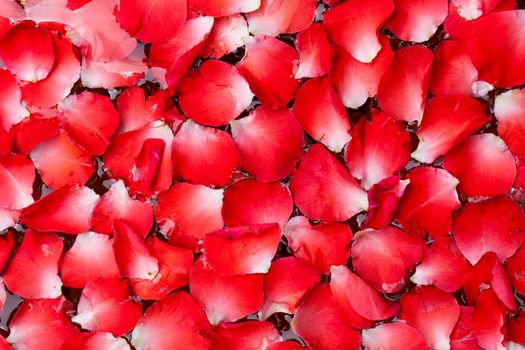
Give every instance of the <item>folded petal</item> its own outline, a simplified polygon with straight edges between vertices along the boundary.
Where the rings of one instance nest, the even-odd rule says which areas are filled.
[[[363,231],[357,232],[354,237],[351,251],[352,255],[352,264],[357,272],[362,278],[379,291],[386,293],[394,293],[399,291],[405,284],[409,273],[414,269],[415,265],[421,261],[426,248],[425,241],[417,237],[412,236],[392,226],[378,230],[374,230],[368,229]]]
[[[303,31],[311,25],[314,19],[317,3],[315,0],[261,0],[261,5],[257,10],[246,14],[250,32],[255,36],[266,35],[275,36],[286,33],[291,34]]]
[[[453,238],[449,236],[436,239],[427,249],[422,262],[417,267],[415,273],[411,276],[410,280],[417,285],[433,285],[440,289],[450,293],[454,292],[461,288],[463,281],[463,276],[470,270],[471,266],[459,250]]]
[[[292,198],[288,189],[279,183],[265,183],[250,179],[246,179],[237,182],[227,189],[224,193],[224,204],[222,210],[225,225],[231,227],[271,223],[278,223],[281,227],[285,225],[292,213],[293,207]]]
[[[420,43],[429,40],[436,32],[438,28],[444,21],[448,13],[448,1],[444,0],[419,0],[415,1],[407,0],[394,0],[395,9],[387,24],[387,28],[398,38],[405,41],[419,42]]]
[[[308,292],[316,286],[320,281],[320,273],[315,270],[306,262],[292,256],[274,260],[268,272],[264,277],[264,287],[265,299],[263,304],[259,313],[260,319],[265,320],[273,314],[279,312],[293,314],[300,303]]]
[[[182,291],[173,294],[153,304],[144,314],[132,333],[131,340],[132,345],[138,350],[162,350],[166,349],[179,350],[185,350],[189,349],[200,350],[208,350],[210,342],[209,337],[211,331],[211,327],[201,306],[196,302],[194,298],[187,293]]]
[[[371,329],[363,330],[362,334],[364,349],[367,350],[379,350],[383,349],[398,350],[426,350],[426,345],[425,341],[419,332],[413,327],[407,324],[400,322],[396,322],[394,323],[387,323],[379,325]]]
[[[196,69],[190,70],[180,82],[179,87],[179,103],[186,116],[198,123],[209,126],[220,126],[228,123],[237,117],[249,106],[254,96],[250,89],[248,83],[241,75],[235,66],[229,64],[218,60],[209,60],[204,62]]]
[[[231,122],[231,130],[233,139],[239,151],[242,167],[260,181],[276,181],[289,176],[302,156],[304,144],[304,134],[301,126],[288,109],[272,109],[262,106],[251,111],[249,116]],[[269,168],[267,164],[273,164]]]
[[[402,198],[406,188],[411,181],[407,179],[403,180],[398,176],[393,176],[382,180],[370,188],[368,192],[369,209],[365,220],[362,225],[363,228],[381,229],[389,225],[393,220],[397,212],[401,198]]]
[[[480,346],[485,349],[497,350],[506,348],[502,344],[505,339],[505,334],[501,333],[506,321],[506,314],[505,310],[499,302],[495,294],[492,290],[489,289],[482,292],[476,301],[472,316],[472,320],[473,332]]]
[[[516,163],[513,156],[502,139],[493,134],[486,133],[471,136],[458,146],[448,152],[444,159],[443,165],[445,169],[459,180],[457,188],[459,192],[469,197],[491,197],[505,194],[510,190],[514,183],[517,174]]]
[[[271,261],[275,254],[281,237],[281,231],[278,224],[264,224],[231,228],[227,228],[207,234],[204,240],[204,255],[208,264],[217,272],[223,275],[229,276],[262,273],[266,273],[270,267]]]
[[[196,123],[188,119],[180,128],[174,139],[172,152],[173,156],[174,173],[176,177],[180,177],[193,183],[221,187],[230,184],[233,175],[239,167],[239,156],[233,140],[229,134],[221,130],[203,126]]]
[[[423,286],[419,287],[403,296],[401,300],[401,318],[418,330],[424,339],[428,347],[438,350],[446,350],[450,349],[450,336],[455,325],[460,315],[460,308],[457,302],[453,296],[434,287]]]
[[[356,59],[341,47],[337,47],[335,56],[333,60],[333,66],[330,75],[331,81],[338,93],[345,107],[355,109],[361,107],[368,99],[376,96],[381,79],[387,72],[394,58],[394,54],[391,48],[387,36],[380,36],[381,48],[376,57],[369,63],[363,63]]]
[[[294,65],[294,75],[295,79],[310,78],[318,77],[324,75],[329,72],[332,65],[332,58],[334,54],[334,49],[329,40],[327,32],[322,23],[314,23],[306,29],[298,33],[295,40],[295,46],[299,55],[299,61],[295,67]]]
[[[136,56],[138,57],[129,56],[122,59],[117,59],[106,62],[94,61],[84,56],[82,63],[81,78],[83,86],[91,88],[98,88],[109,89],[118,87],[131,86],[137,84],[146,74],[148,70],[143,53]]]
[[[357,60],[363,63],[370,63],[376,57],[382,46],[379,40],[378,31],[385,23],[394,10],[394,3],[390,0],[385,0],[375,1],[371,3],[363,0],[342,2],[335,6],[330,10],[324,13],[324,23],[330,36],[335,43],[341,46]]]
[[[318,225],[312,225],[306,217],[302,216],[295,216],[289,220],[285,228],[285,236],[288,242],[288,246],[293,251],[294,256],[307,262],[315,268],[321,273],[328,274],[332,265],[344,265],[350,256],[350,251],[349,247],[352,239],[352,232],[349,226],[342,224],[319,223]]]
[[[120,0],[115,10],[115,15],[121,27],[134,37],[143,42],[155,42],[167,40],[180,31],[186,19],[187,0],[181,0],[144,1],[136,0]]]
[[[216,18],[211,31],[201,52],[202,56],[213,58],[220,58],[227,54],[234,52],[239,48],[245,45],[245,42],[248,40],[249,34],[247,23],[244,17],[238,13],[230,16]]]
[[[63,249],[63,243],[61,239],[54,234],[34,231],[29,229],[25,232],[23,241],[20,246],[9,265],[7,270],[3,276],[3,280],[10,291],[19,296],[26,299],[55,298],[61,295],[62,282],[58,274],[58,265]]]
[[[94,191],[89,188],[76,185],[71,186],[64,186],[45,196],[23,210],[22,214],[21,223],[36,230],[47,232],[60,232],[72,234],[77,234],[85,232],[90,229],[90,222],[93,210],[99,197]]]
[[[345,321],[341,313],[341,309],[334,299],[331,291],[327,284],[322,284],[314,289],[306,301],[298,308],[292,321],[292,328],[294,332],[300,336],[305,342],[309,346],[319,350],[343,349],[354,350],[358,350],[361,342],[361,337],[359,332],[349,326]]]
[[[473,311],[473,307],[467,306],[460,306],[460,317],[450,337],[450,345],[452,350],[484,350],[479,345],[473,331],[472,317]]]
[[[297,93],[293,108],[294,115],[304,129],[311,137],[325,145],[330,150],[338,153],[342,150],[345,144],[349,142],[351,138],[350,131],[350,122],[340,98],[327,77],[311,79],[303,84]]]
[[[525,89],[516,89],[507,91],[496,96],[494,107],[494,114],[497,120],[497,130],[498,134],[505,142],[511,151],[515,156],[524,157],[525,155],[525,142],[522,136],[525,132],[525,121],[521,117],[525,111]]]
[[[209,350],[243,350],[247,349],[256,350],[263,350],[280,339],[279,333],[271,322],[251,321],[248,321],[240,323],[221,323],[215,327]]]
[[[440,156],[445,154],[452,148],[457,145],[490,120],[486,113],[486,106],[473,98],[465,96],[438,96],[429,100],[423,117],[423,121],[420,128],[417,132],[417,136],[420,141],[416,151],[412,152],[412,157],[420,162],[431,163]]]
[[[71,288],[84,288],[87,282],[92,280],[105,278],[108,279],[116,279],[120,277],[120,272],[115,259],[113,244],[113,239],[107,235],[99,234],[92,232],[88,232],[77,235],[75,241],[72,246],[63,256],[60,265],[60,271],[64,285]]]
[[[270,36],[261,36],[249,41],[246,45],[246,53],[243,58],[237,65],[240,72],[248,82],[251,89],[264,106],[265,105],[271,108],[276,108],[280,106],[286,106],[294,96],[299,83],[293,77],[293,64],[298,58],[298,54],[293,48],[277,39]]]
[[[394,57],[389,69],[383,76],[378,87],[377,96],[377,100],[382,110],[395,119],[405,121],[415,121],[419,124],[423,117],[432,68],[434,56],[432,51],[420,45],[415,45],[395,50]]]
[[[521,207],[511,199],[505,196],[501,196],[479,202],[466,204],[457,213],[453,221],[452,233],[459,249],[471,264],[476,264],[483,255],[487,252],[495,252],[501,263],[513,255],[521,245],[525,239],[525,215]]]
[[[460,207],[460,204],[456,190],[458,180],[443,169],[428,167],[419,167],[409,171],[406,176],[410,182],[406,189],[399,205],[399,209],[396,216],[396,221],[401,224],[405,231],[424,238],[427,233],[430,237],[435,238],[446,235],[450,230],[452,222],[452,212]]]
[[[209,266],[205,260],[201,258],[195,262],[190,273],[190,291],[193,297],[204,307],[207,317],[211,324],[216,325],[221,322],[233,322],[258,311],[262,304],[264,299],[263,286],[263,274],[256,274],[227,277],[220,274]]]
[[[328,222],[345,221],[356,214],[368,208],[367,194],[339,161],[321,145],[316,144],[308,150],[298,168],[293,171],[290,187],[295,204],[305,215],[314,220],[322,220]]]

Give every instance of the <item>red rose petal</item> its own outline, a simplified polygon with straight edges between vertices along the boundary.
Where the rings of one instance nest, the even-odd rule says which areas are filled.
[[[250,105],[254,96],[246,80],[241,76],[236,67],[224,62],[216,60],[207,60],[199,68],[190,70],[180,82],[179,87],[179,102],[182,109],[187,116],[198,123],[209,126],[218,126],[226,124],[233,120],[244,110]]]
[[[381,229],[389,225],[393,220],[398,210],[399,204],[400,201],[410,180],[403,180],[398,176],[394,176],[382,180],[376,184],[372,186],[368,192],[369,209],[365,220],[362,225],[363,228]]]
[[[501,2],[501,0],[452,0],[450,5],[454,5],[457,9],[459,15],[467,20],[472,20],[478,18],[484,14],[489,12]]]
[[[420,45],[413,45],[415,46],[406,47],[395,51],[393,60],[388,71],[383,76],[378,87],[377,94],[377,100],[382,110],[395,119],[405,121],[415,121],[419,124],[423,117],[432,68],[434,54],[430,50]]]
[[[85,232],[90,229],[90,221],[94,207],[99,197],[94,191],[86,187],[76,185],[62,187],[40,199],[28,207],[23,210],[22,215],[21,223],[36,230],[48,232],[60,232],[72,234],[77,234]]]
[[[59,134],[59,122],[57,117],[48,118],[33,114],[28,118],[25,119],[14,128],[13,131],[15,138],[15,143],[16,147],[22,154],[27,155],[38,145],[43,142],[53,138]]]
[[[137,54],[132,53],[129,57],[122,59],[106,62],[94,61],[84,56],[82,63],[81,78],[83,86],[91,88],[98,88],[109,89],[119,87],[130,86],[135,84],[146,75],[148,68],[145,62],[144,55],[140,50]]]
[[[293,48],[275,38],[268,36],[261,36],[249,41],[246,45],[246,53],[243,58],[237,65],[240,72],[248,82],[252,91],[263,104],[271,108],[276,108],[280,106],[286,106],[290,100],[294,97],[298,83],[293,77],[293,67],[294,61],[298,60],[298,54]]]
[[[206,0],[188,0],[188,5],[190,9],[194,11],[208,16],[219,17],[226,16],[238,13],[245,12],[250,12],[255,10],[259,8],[261,0],[247,0],[240,2],[236,0],[219,0],[211,2]]]
[[[489,197],[506,194],[513,185],[517,174],[516,165],[514,158],[501,138],[493,134],[488,133],[484,134],[471,136],[462,143],[447,154],[444,159],[443,165],[445,169],[459,180],[458,191],[469,197],[481,197],[485,196]]]
[[[82,333],[78,333],[75,337],[69,337],[66,342],[62,345],[61,350],[76,350],[80,348],[84,350],[105,350],[109,349],[114,350],[131,350],[129,345],[124,338],[115,338],[112,334],[107,332],[86,333]]]
[[[514,254],[525,239],[525,215],[520,206],[508,197],[497,197],[480,202],[465,204],[463,208],[459,210],[453,221],[452,232],[459,249],[471,264],[476,264],[485,253],[491,251],[496,253],[501,263]]]
[[[299,61],[294,70],[294,75],[295,79],[312,78],[321,76],[329,72],[332,65],[332,58],[334,54],[334,49],[331,45],[326,31],[322,23],[314,23],[306,29],[298,33],[294,43],[299,55]]]
[[[84,288],[87,282],[92,280],[105,278],[108,279],[116,279],[120,277],[120,273],[115,258],[113,247],[113,239],[106,235],[99,234],[92,232],[87,232],[77,236],[73,245],[63,256],[61,262],[60,271],[64,285],[71,288]]]
[[[129,0],[120,0],[115,9],[115,15],[121,27],[131,35],[143,42],[157,42],[167,40],[180,31],[186,19],[186,12],[187,4],[186,0],[173,0],[151,1]]]
[[[364,350],[380,350],[384,349],[395,350],[424,350],[427,348],[424,340],[420,333],[413,327],[401,322],[394,323],[388,323],[379,325],[371,329],[364,330],[362,334],[363,339]]]
[[[292,213],[293,207],[292,199],[289,190],[279,183],[265,183],[250,179],[246,179],[237,182],[227,189],[224,193],[224,204],[222,210],[225,225],[231,227],[271,223],[278,223],[282,226],[284,226]]]
[[[315,289],[310,295],[308,299],[298,308],[292,321],[292,328],[295,333],[302,337],[308,346],[320,350],[344,349],[353,350],[359,350],[361,339],[359,332],[349,326],[345,321],[341,313],[341,309],[335,301],[327,284],[322,284]]]
[[[420,43],[429,40],[436,32],[438,28],[443,22],[448,13],[448,1],[444,0],[419,1],[403,0],[395,0],[395,9],[387,24],[387,28],[391,30],[394,35],[398,38],[405,41],[419,42]]]
[[[262,106],[251,111],[249,116],[231,122],[231,131],[233,139],[240,153],[242,167],[254,176],[257,180],[270,182],[279,180],[290,175],[298,162],[302,158],[304,143],[304,134],[301,126],[288,109],[279,109],[275,110]],[[269,168],[267,164],[273,164]]]
[[[233,322],[258,311],[262,304],[264,299],[263,286],[263,275],[257,274],[227,277],[220,274],[211,268],[203,258],[196,261],[190,273],[190,291],[193,297],[202,304],[206,312],[208,318],[211,324],[215,325],[221,322]]]
[[[63,243],[57,235],[50,233],[38,232],[31,230],[27,230],[24,235],[24,239],[9,265],[7,270],[3,276],[4,281],[9,290],[18,295],[26,299],[55,298],[61,295],[62,282],[58,274],[58,264],[63,248]]]
[[[0,193],[2,194],[0,198],[0,208],[9,209],[22,209],[35,202],[32,196],[33,188],[33,183],[35,179],[35,170],[31,161],[23,156],[15,154],[0,156]]]
[[[321,273],[328,274],[332,265],[344,265],[350,256],[350,251],[349,246],[352,239],[352,232],[348,226],[344,224],[338,224],[320,223],[317,225],[313,226],[305,216],[295,216],[289,220],[285,228],[285,234],[289,247],[297,258],[304,260],[309,263]]]
[[[396,221],[400,223],[405,231],[418,236],[425,237],[427,233],[430,237],[435,238],[446,235],[450,230],[452,222],[452,212],[460,207],[460,203],[456,191],[456,187],[458,180],[444,170],[436,168],[426,167],[418,167],[408,172],[406,178],[410,181],[401,200],[397,214]]]
[[[257,225],[232,228],[228,228],[207,234],[204,240],[204,255],[210,267],[222,275],[229,276],[262,273],[266,273],[270,267],[272,259],[276,252],[281,236],[281,230],[277,224],[262,224]]]
[[[333,66],[330,75],[331,81],[338,93],[344,105],[349,108],[358,108],[364,104],[368,98],[371,98],[376,96],[380,82],[382,78],[388,70],[394,57],[394,54],[391,48],[387,37],[380,36],[381,49],[376,56],[370,63],[363,63],[352,57],[347,51],[340,47],[336,49],[336,54],[333,61]]]
[[[394,293],[399,291],[404,286],[410,271],[414,269],[415,265],[422,260],[426,248],[425,241],[419,238],[409,235],[402,231],[394,227],[390,226],[380,230],[366,230],[358,232],[354,237],[351,251],[352,255],[352,263],[356,271],[362,278],[379,291],[386,293]]]
[[[341,46],[357,60],[364,63],[370,63],[376,57],[382,46],[379,40],[378,31],[383,25],[394,10],[394,5],[392,0],[383,0],[372,2],[360,0],[359,1],[343,2],[335,6],[324,14],[324,23],[330,36],[335,43]]]
[[[345,161],[352,175],[361,181],[361,184],[366,190],[383,179],[396,174],[407,164],[410,159],[410,136],[403,124],[394,120],[384,113],[381,112],[373,114],[370,121],[363,117],[352,130],[352,138],[345,154]]]
[[[329,222],[343,221],[368,208],[367,196],[365,192],[342,164],[321,145],[317,144],[310,148],[297,169],[293,171],[290,187],[295,203],[300,210],[311,219]]]
[[[270,345],[267,349],[268,350],[306,350],[308,349],[302,346],[297,342],[291,341],[287,341],[285,342],[276,342]]]
[[[310,26],[314,20],[317,3],[315,0],[261,0],[261,5],[257,10],[246,14],[250,32],[255,36],[266,35],[276,36],[280,34],[301,32]]]
[[[350,131],[350,123],[343,105],[339,97],[327,77],[308,80],[298,91],[294,104],[293,111],[295,116],[306,132],[312,137],[323,144],[329,149],[337,153],[341,151],[345,144],[349,142],[351,138]]]
[[[0,81],[2,88],[0,94],[0,130],[9,131],[12,126],[20,122],[30,114],[21,104],[22,94],[20,88],[19,88],[15,79],[8,70],[0,69]]]
[[[249,36],[249,33],[246,20],[241,14],[235,14],[230,16],[216,18],[211,31],[201,52],[202,56],[213,58],[220,58],[225,55],[233,52],[244,45]]]
[[[418,330],[425,340],[428,347],[435,349],[450,349],[450,336],[455,325],[460,315],[460,308],[453,296],[434,287],[419,287],[403,296],[401,300],[401,318]]]
[[[144,314],[132,333],[131,342],[135,349],[140,350],[162,350],[166,349],[177,350],[185,350],[189,349],[200,350],[204,350],[209,349],[211,328],[201,307],[188,293],[182,292],[177,292],[153,304]]]
[[[243,350],[247,349],[256,350],[261,350],[268,349],[269,346],[280,339],[279,333],[270,322],[250,321],[234,324],[228,324],[222,323],[215,327],[209,350]]]
[[[507,275],[512,286],[519,293],[525,295],[525,247],[523,244],[513,256],[506,260],[505,264],[504,264]]]
[[[193,183],[214,186],[224,186],[230,183],[233,175],[237,170],[239,166],[239,156],[233,140],[229,134],[221,130],[202,126],[188,119],[180,128],[173,142],[173,147],[172,151],[173,155],[174,173],[176,177],[180,177]]]
[[[484,350],[479,345],[473,331],[472,317],[473,311],[473,307],[465,306],[460,306],[460,317],[450,337],[450,348],[453,350]]]
[[[7,68],[20,79],[26,81],[35,82],[46,78],[51,70],[55,59],[53,45],[52,37],[49,31],[36,27],[35,23],[30,21],[26,21],[18,24],[11,28],[0,40],[0,57]]]
[[[6,267],[8,262],[11,258],[11,255],[15,247],[15,234],[11,231],[9,231],[4,234],[0,235],[0,268],[2,271]]]
[[[525,89],[517,89],[505,92],[496,96],[494,107],[494,113],[498,123],[497,128],[498,135],[504,140],[513,154],[517,156],[524,157],[525,155],[525,142],[522,136],[525,132],[525,122],[522,116],[525,111]]]
[[[274,260],[268,272],[264,277],[264,285],[265,299],[263,304],[259,313],[260,319],[265,320],[273,314],[279,312],[293,314],[305,295],[320,282],[320,274],[305,262],[294,257],[287,257]]]
[[[415,272],[410,278],[412,282],[418,285],[433,285],[447,292],[454,292],[461,288],[463,284],[463,276],[470,270],[471,266],[463,256],[452,237],[447,236],[439,238],[432,243],[426,252],[422,262],[417,267]]]
[[[41,348],[50,349],[60,349],[62,345],[67,339],[78,331],[71,322],[68,314],[72,312],[72,304],[64,298],[62,297],[55,299],[48,299],[28,300],[24,301],[9,322],[10,332],[6,340],[13,348],[25,350]]]
[[[501,332],[506,322],[506,315],[505,310],[498,301],[497,297],[493,291],[489,289],[482,292],[476,301],[473,312],[472,319],[473,332],[480,346],[485,349],[498,349],[503,348],[502,344],[506,336]]]

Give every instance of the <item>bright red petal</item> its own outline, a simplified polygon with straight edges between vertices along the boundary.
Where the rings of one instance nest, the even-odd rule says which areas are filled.
[[[418,265],[415,272],[410,278],[412,282],[418,285],[433,285],[444,291],[452,293],[460,289],[463,283],[463,276],[470,270],[471,266],[463,256],[452,237],[449,236],[436,239],[427,250],[423,259],[422,263]]]
[[[391,48],[387,37],[380,36],[381,49],[376,56],[370,63],[363,63],[359,61],[342,48],[338,46],[333,62],[333,67],[330,73],[331,81],[338,93],[344,105],[349,108],[358,108],[364,104],[368,98],[371,98],[376,96],[380,82],[382,78],[388,70],[394,57],[394,54]]]
[[[317,350],[330,350],[337,349],[358,350],[361,342],[361,337],[359,332],[349,326],[345,321],[341,313],[341,309],[335,301],[327,284],[321,284],[312,292],[307,300],[298,308],[292,321],[292,328],[295,333],[302,337],[308,346]]]
[[[301,32],[310,26],[314,20],[317,3],[315,0],[261,0],[261,5],[257,10],[246,14],[250,32],[255,36],[266,35],[276,36],[280,34]]]
[[[17,210],[22,209],[34,202],[33,195],[33,183],[35,179],[35,170],[31,161],[23,156],[15,154],[0,156],[0,193],[2,194],[0,198],[0,208]]]
[[[180,82],[179,87],[179,103],[186,116],[198,123],[210,126],[220,126],[228,123],[237,117],[250,105],[254,96],[246,80],[241,76],[236,67],[224,62],[216,60],[207,60],[196,69],[190,70]]]
[[[15,349],[25,350],[40,349],[61,349],[62,345],[67,339],[78,331],[70,321],[69,316],[73,308],[70,302],[61,297],[56,299],[48,299],[28,300],[24,301],[9,322],[10,332],[6,340]]]
[[[405,41],[419,42],[420,43],[429,40],[436,32],[438,28],[443,22],[448,13],[448,1],[444,0],[395,0],[395,9],[387,24],[387,28],[398,38]]]
[[[90,229],[90,221],[94,207],[99,197],[94,191],[86,187],[76,186],[64,186],[40,199],[36,202],[23,210],[22,215],[21,223],[36,230],[48,232],[60,232],[72,234],[77,234],[85,232]]]
[[[366,190],[383,179],[394,175],[404,168],[410,159],[410,146],[411,142],[409,133],[401,122],[396,121],[384,113],[373,113],[371,122],[369,121],[364,116],[352,130],[352,138],[346,151],[345,156],[345,161],[352,175],[361,181],[361,184]]]
[[[287,224],[285,228],[285,236],[288,242],[289,247],[297,258],[304,260],[309,263],[321,273],[328,274],[332,265],[341,265],[345,264],[351,253],[349,248],[352,237],[352,232],[348,226],[344,224],[334,224],[320,223],[317,225],[313,226],[305,216],[294,216]]]
[[[525,112],[525,89],[517,89],[515,90],[510,90],[496,96],[494,107],[494,113],[497,120],[497,130],[498,134],[505,142],[513,154],[520,157],[525,157],[525,138],[521,135],[525,135],[525,119],[522,117]]]
[[[286,106],[290,100],[294,97],[298,83],[293,77],[293,67],[294,61],[298,60],[298,54],[293,48],[275,38],[268,36],[263,36],[255,38],[246,44],[246,53],[242,60],[237,65],[240,72],[248,82],[251,89],[261,102],[271,108],[276,108],[280,106]]]
[[[4,282],[11,292],[26,299],[55,298],[61,295],[62,282],[58,274],[58,264],[63,248],[63,243],[57,235],[50,233],[38,232],[31,230],[27,230],[24,235],[24,239],[3,276]]]
[[[262,304],[264,299],[263,286],[263,275],[257,274],[229,277],[223,276],[211,268],[204,259],[201,258],[194,264],[190,274],[190,293],[203,305],[210,323],[215,325],[221,322],[233,322],[258,311]]]
[[[199,304],[188,294],[184,292],[177,292],[153,304],[145,313],[135,328],[132,333],[131,342],[135,349],[140,350],[185,350],[189,349],[198,350],[205,350],[209,349],[211,328],[203,310]]]
[[[460,308],[453,296],[434,287],[423,286],[415,289],[415,290],[404,295],[401,300],[401,318],[418,330],[425,340],[428,347],[433,349],[442,350],[446,350],[450,348],[450,336],[455,325],[460,315]]]
[[[0,69],[0,83],[2,87],[0,91],[0,130],[9,131],[13,125],[17,124],[29,115],[29,113],[21,104],[22,93],[15,79],[8,70]]]
[[[279,109],[275,110],[262,106],[250,112],[249,116],[231,122],[231,130],[233,139],[240,153],[242,167],[258,180],[270,182],[279,180],[290,175],[298,162],[302,158],[304,143],[304,134],[301,126],[288,109]],[[269,168],[267,164],[273,164]]]
[[[124,338],[115,338],[112,334],[107,332],[86,333],[82,332],[84,333],[79,333],[75,336],[68,338],[66,342],[62,345],[61,350],[76,350],[80,349],[85,350],[105,350],[109,349],[114,350],[131,350],[130,346]]]
[[[207,234],[204,240],[204,254],[209,265],[219,273],[228,276],[251,274],[262,273],[266,273],[270,267],[271,261],[275,254],[281,237],[281,231],[278,225],[274,224],[265,224],[224,229]]]
[[[244,45],[249,36],[249,33],[246,20],[239,14],[235,14],[230,16],[217,18],[215,20],[211,31],[201,52],[202,56],[213,58],[220,58],[225,55],[233,52]]]
[[[215,326],[209,350],[244,350],[248,349],[253,350],[267,350],[269,345],[281,339],[279,333],[271,322],[249,321],[240,323],[232,324],[221,323],[216,328]]]
[[[426,234],[434,238],[446,235],[450,230],[452,222],[452,212],[460,207],[460,204],[456,190],[458,180],[442,169],[427,167],[418,167],[408,172],[406,178],[410,181],[401,200],[397,214],[396,221],[400,223],[406,232],[425,238]]]
[[[382,180],[373,186],[372,186],[368,192],[369,209],[365,220],[362,226],[364,228],[380,229],[390,225],[397,213],[400,201],[410,180],[403,180],[398,176],[393,176]]]
[[[311,219],[329,222],[345,221],[360,212],[368,208],[367,194],[339,161],[321,145],[317,144],[310,148],[297,169],[293,171],[290,187],[295,203],[300,210]]]
[[[278,223],[282,226],[284,226],[292,213],[293,207],[292,199],[289,190],[279,183],[265,183],[250,179],[246,179],[237,182],[227,189],[224,193],[224,204],[222,210],[225,225],[231,227],[271,223]]]
[[[506,322],[506,316],[505,309],[502,307],[493,291],[489,289],[482,292],[476,301],[473,312],[472,319],[473,332],[480,346],[485,349],[496,350],[504,348],[502,344],[505,339],[505,335],[502,331]]]
[[[401,322],[394,323],[387,323],[379,325],[374,328],[362,331],[364,350],[380,350],[384,349],[395,350],[423,350],[427,349],[425,341],[419,332],[413,327]]]
[[[399,49],[395,51],[394,58],[389,69],[382,78],[378,87],[377,100],[382,110],[395,119],[405,121],[415,121],[419,124],[423,117],[432,68],[433,60],[434,55],[432,51],[420,45],[415,45]]]
[[[11,28],[0,40],[0,57],[5,67],[20,79],[31,82],[35,82],[46,78],[52,69],[55,58],[52,36],[50,32],[41,28],[37,28],[34,22],[30,21],[24,21]]]
[[[188,0],[189,4],[188,5],[190,9],[194,11],[208,16],[219,17],[226,16],[238,13],[245,12],[250,12],[255,10],[259,8],[261,0],[247,0],[240,2],[236,0],[217,0],[213,1],[203,0]]]
[[[319,141],[332,151],[337,152],[341,152],[345,144],[351,140],[350,129],[350,122],[340,98],[327,77],[323,77],[310,80],[303,84],[297,93],[293,108],[294,115],[307,133],[317,141]]]
[[[525,215],[520,206],[508,197],[497,197],[480,202],[465,204],[463,208],[459,210],[453,221],[452,232],[459,249],[471,264],[476,264],[485,253],[491,251],[496,253],[501,263],[514,254],[525,239]]]
[[[295,40],[295,46],[299,55],[299,63],[294,67],[295,79],[310,78],[318,77],[324,75],[329,72],[332,65],[332,58],[334,54],[334,49],[330,43],[327,33],[322,23],[315,23],[303,31],[299,32]]]
[[[57,117],[48,118],[33,114],[30,117],[25,119],[14,128],[13,132],[15,139],[15,143],[16,149],[20,151],[22,154],[27,155],[38,145],[42,142],[46,141],[58,135],[59,131],[59,122]]]
[[[133,328],[140,318],[142,309],[140,302],[133,301],[128,293],[129,285],[125,281],[117,279],[96,279],[88,282],[82,292],[77,308],[77,314],[72,317],[72,321],[81,325],[83,329],[94,331],[110,332],[115,336],[121,336],[129,332]]]
[[[111,279],[115,279],[120,277],[120,273],[115,259],[113,247],[113,239],[106,235],[99,234],[92,232],[87,232],[77,236],[73,245],[63,256],[60,267],[60,271],[64,285],[71,288],[83,288],[89,281],[102,278]]]
[[[180,31],[186,19],[187,0],[153,0],[149,1],[133,0],[120,0],[115,9],[115,15],[121,27],[131,35],[143,42],[155,42],[167,40]]]
[[[462,143],[447,154],[444,159],[443,165],[445,169],[460,181],[457,188],[459,192],[469,197],[491,197],[505,194],[510,190],[514,183],[517,174],[516,163],[513,156],[502,139],[493,134],[488,133],[484,134],[476,135],[471,136]]]
[[[379,40],[378,31],[383,25],[394,10],[394,5],[392,0],[382,0],[371,2],[361,0],[343,2],[335,6],[330,10],[324,13],[324,23],[330,36],[335,43],[341,46],[357,60],[364,63],[370,63],[376,57],[382,46]]]
[[[173,156],[174,172],[176,177],[180,177],[193,183],[214,186],[224,186],[230,183],[233,175],[237,170],[239,166],[239,156],[234,143],[230,135],[224,131],[203,126],[196,123],[188,119],[181,127],[175,137],[172,150]]]
[[[404,287],[409,273],[414,269],[415,265],[421,261],[426,248],[425,241],[419,238],[410,235],[392,226],[379,230],[366,230],[358,232],[354,237],[353,243],[351,251],[352,255],[352,263],[357,273],[371,285],[379,291],[386,293],[393,293],[397,292]]]
[[[276,342],[270,345],[267,349],[268,350],[306,350],[308,349],[302,346],[297,342],[293,341],[287,341],[285,342]]]
[[[450,337],[450,350],[484,350],[479,345],[477,340],[474,334],[472,322],[473,307],[465,306],[460,306],[460,317]]]
[[[265,300],[262,306],[259,314],[261,319],[265,320],[273,314],[279,312],[293,314],[305,295],[320,282],[320,274],[307,263],[294,257],[287,257],[274,260],[268,272],[264,278],[264,284]]]
[[[12,253],[15,247],[15,234],[11,231],[7,231],[6,233],[0,236],[0,269],[3,270],[7,265],[8,261],[10,261]]]
[[[505,265],[506,272],[510,282],[513,288],[515,288],[518,293],[525,295],[525,247],[523,244],[513,256],[506,260]]]

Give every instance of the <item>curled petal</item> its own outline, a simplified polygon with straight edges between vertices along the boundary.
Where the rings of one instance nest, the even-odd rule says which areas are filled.
[[[220,58],[225,55],[233,52],[246,44],[244,43],[248,40],[249,34],[246,20],[239,14],[235,14],[230,16],[216,18],[211,31],[201,52],[202,56],[213,58]]]
[[[389,225],[394,218],[398,210],[400,201],[406,189],[411,180],[403,180],[398,176],[394,176],[382,180],[376,184],[372,186],[368,192],[369,209],[365,220],[362,227],[367,228],[380,229]]]

